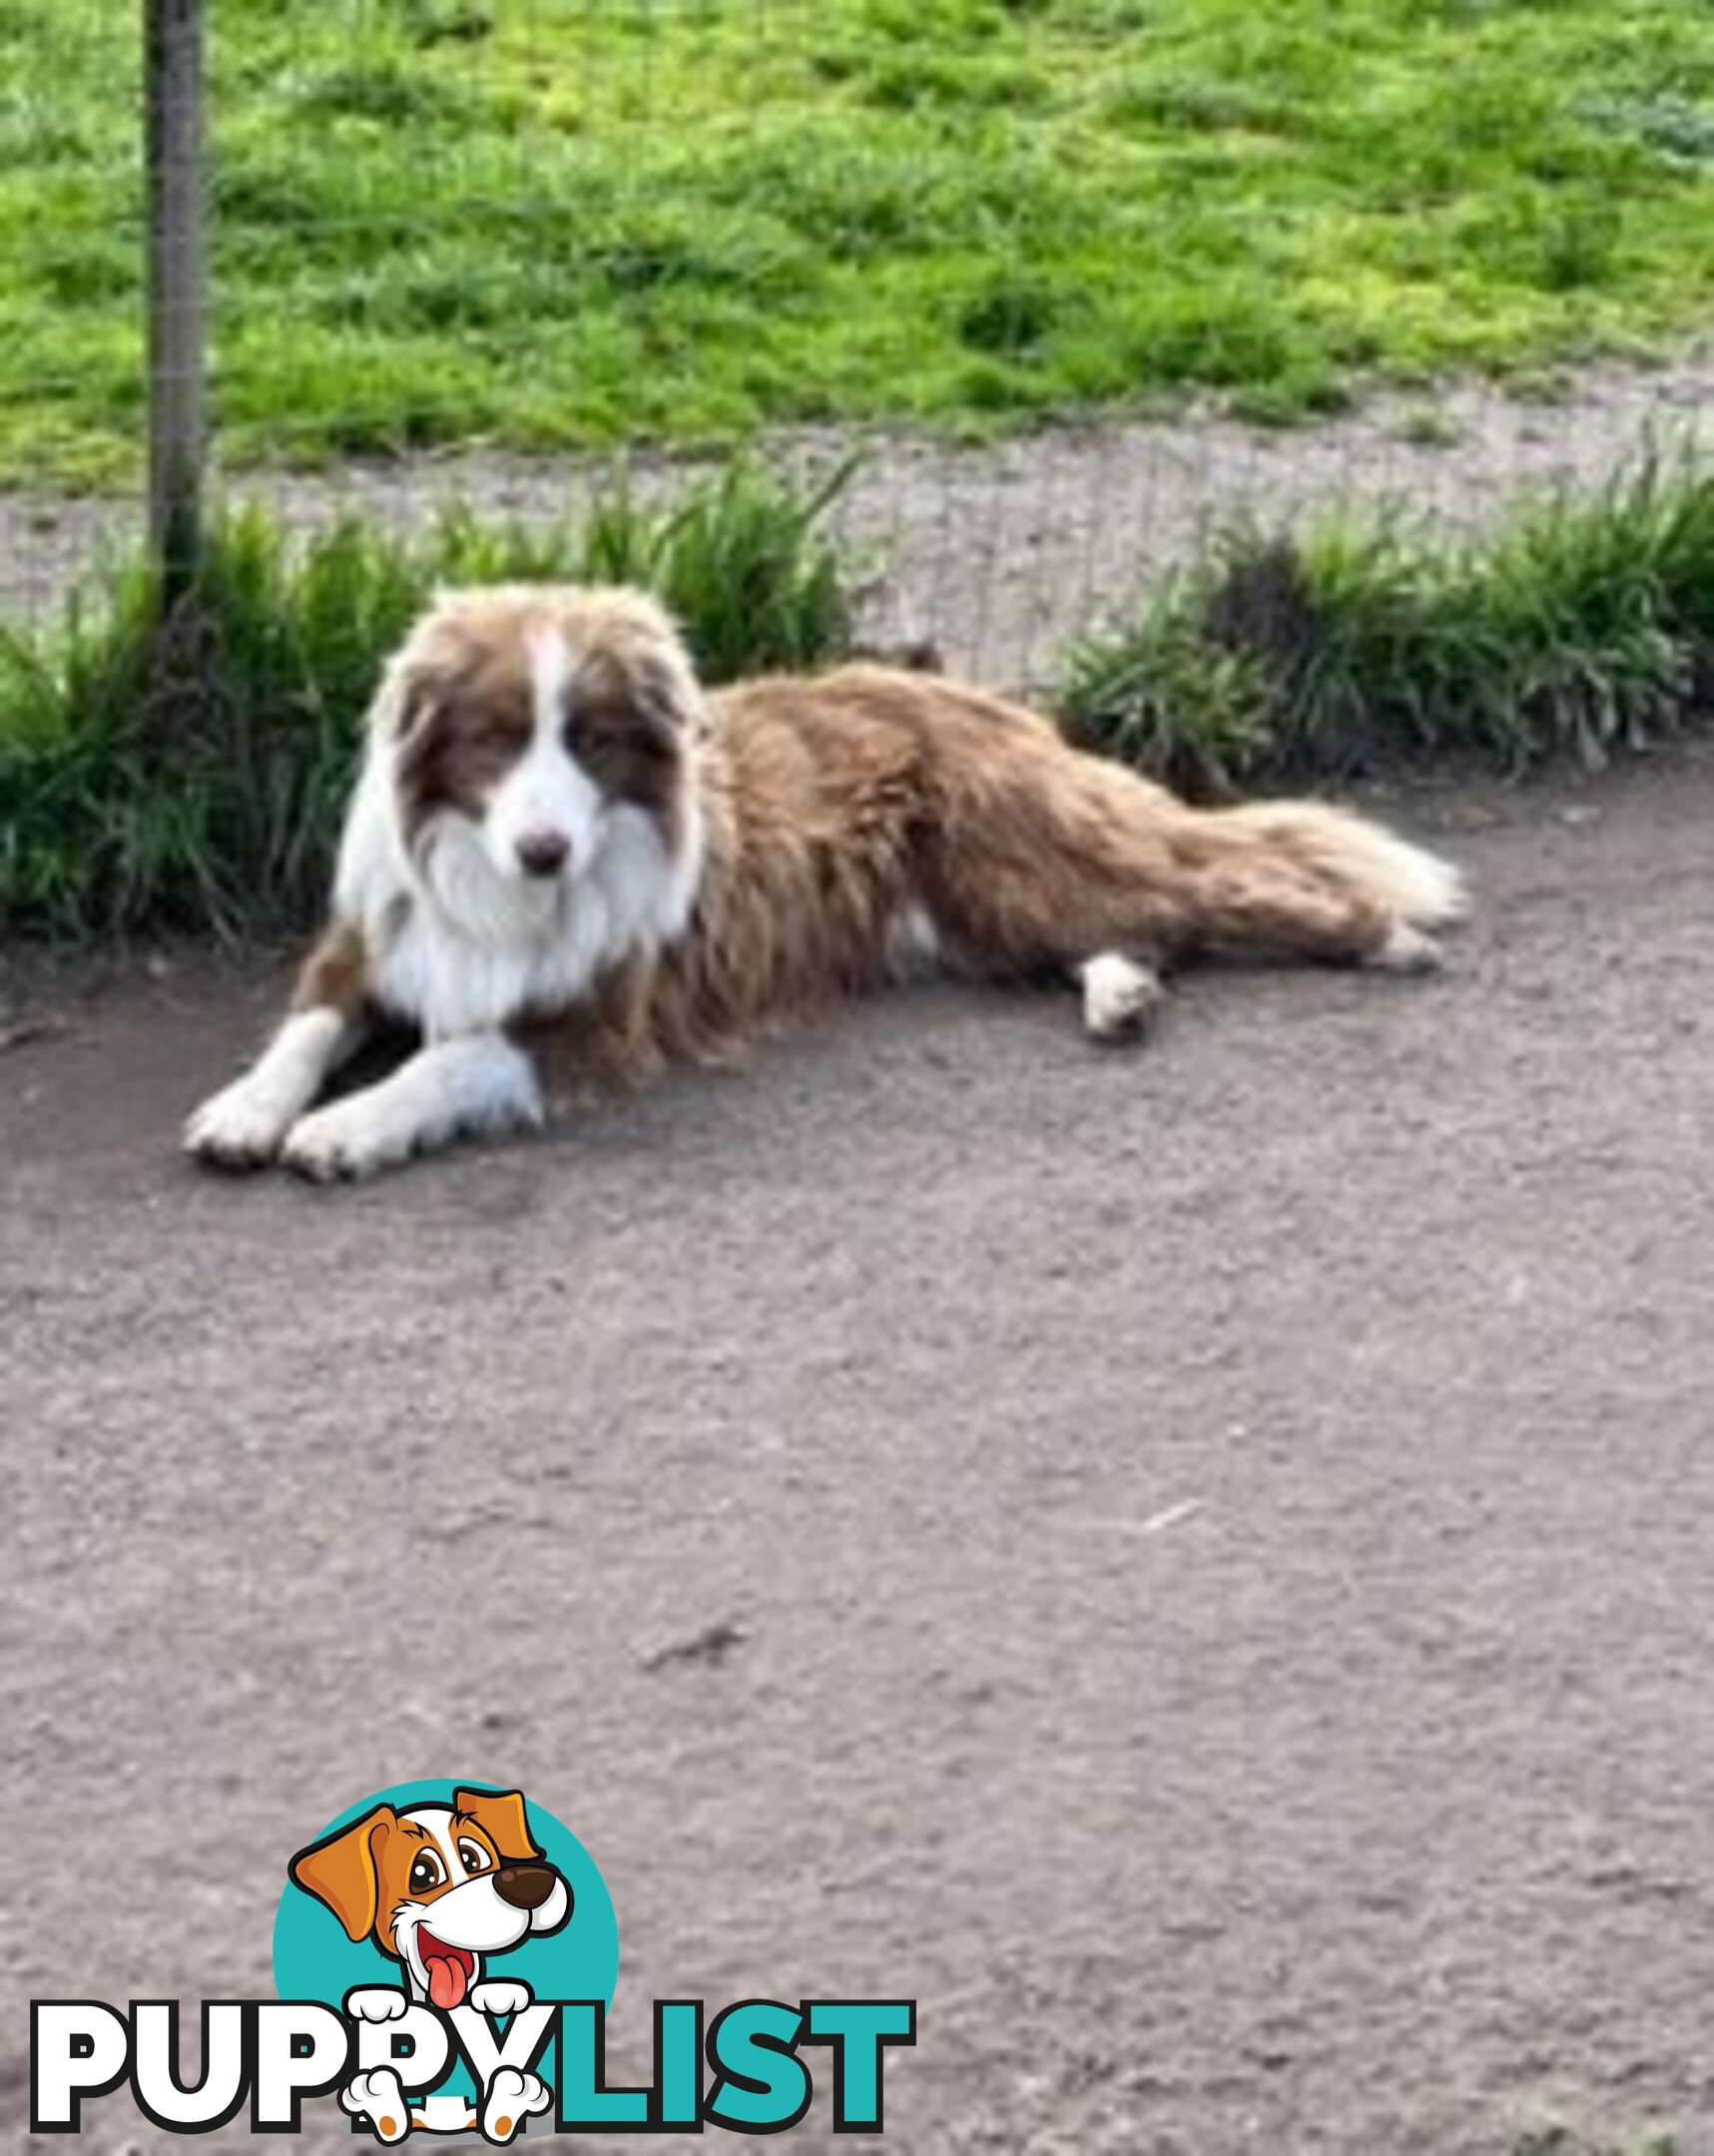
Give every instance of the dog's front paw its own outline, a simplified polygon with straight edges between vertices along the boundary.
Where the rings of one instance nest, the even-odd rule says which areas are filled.
[[[315,1183],[364,1180],[409,1158],[412,1149],[411,1136],[360,1092],[300,1117],[288,1130],[280,1156],[286,1168]]]
[[[404,2016],[409,2003],[406,1993],[402,1990],[386,1987],[355,1988],[347,1993],[344,2002],[346,2014],[366,2022],[379,2023]]]
[[[339,2100],[342,2108],[353,2117],[366,2114],[378,2139],[387,2145],[403,2140],[410,2132],[410,2119],[400,2078],[393,2068],[383,2067],[357,2076],[340,2091]]]
[[[189,1119],[183,1133],[184,1149],[203,1164],[233,1172],[251,1171],[266,1166],[275,1158],[289,1126],[291,1103],[284,1103],[273,1090],[249,1072],[206,1101]]]
[[[514,2137],[529,2116],[546,2110],[552,2101],[550,2091],[537,2075],[502,2065],[495,2073],[485,2093],[481,2119],[483,2135],[492,2143],[503,2146]]]
[[[470,2002],[485,2015],[510,2015],[523,2010],[532,2003],[533,1993],[527,1984],[512,1980],[489,1979],[472,1987],[469,1994]]]

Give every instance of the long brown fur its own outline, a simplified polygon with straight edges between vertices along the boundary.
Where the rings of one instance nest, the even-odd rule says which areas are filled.
[[[1116,1038],[1155,998],[1159,972],[1208,949],[1415,970],[1436,956],[1428,932],[1459,912],[1460,884],[1452,867],[1359,814],[1309,801],[1201,810],[1117,764],[1074,750],[1046,719],[1012,702],[938,678],[868,664],[703,692],[678,634],[654,600],[636,591],[517,586],[442,595],[390,662],[370,715],[366,763],[348,811],[331,923],[301,969],[293,1017],[255,1068],[193,1116],[186,1143],[201,1159],[247,1167],[278,1155],[311,1175],[363,1173],[456,1132],[538,1119],[541,1099],[591,1077],[638,1077],[668,1058],[726,1058],[778,1022],[882,985],[923,960],[980,978],[1080,978],[1089,1031]],[[321,1082],[361,1039],[373,1012],[419,1026],[426,1040],[418,1077],[340,1118],[305,1113]],[[537,819],[555,804],[568,831],[536,883]]]
[[[964,974],[1011,979],[1055,976],[1098,951],[1117,950],[1162,968],[1209,948],[1350,963],[1380,956],[1400,919],[1347,856],[1345,815],[1312,803],[1200,811],[1132,772],[1073,750],[1048,722],[1024,707],[937,679],[861,665],[814,679],[763,679],[713,696],[697,764],[709,854],[689,934],[678,944],[627,965],[604,985],[594,1029],[582,1025],[572,1058],[592,1051],[606,1067],[648,1068],[663,1056],[722,1057],[774,1022],[879,986],[908,964],[909,917],[919,911],[932,921],[945,960]],[[526,1031],[539,1048],[550,1029],[535,1021]]]

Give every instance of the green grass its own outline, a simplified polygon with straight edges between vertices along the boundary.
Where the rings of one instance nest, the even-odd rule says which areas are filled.
[[[229,459],[317,458],[477,439],[530,448],[740,435],[763,421],[911,418],[968,428],[1209,386],[1259,417],[1289,418],[1339,404],[1362,375],[1534,367],[1586,352],[1653,348],[1708,319],[1714,287],[1714,20],[1702,0],[212,0],[219,417]],[[140,417],[134,12],[109,0],[0,0],[0,473],[110,479],[135,473]]]
[[[121,563],[52,630],[0,633],[0,933],[73,942],[163,928],[238,937],[296,925],[320,904],[366,707],[382,662],[437,584],[535,577],[652,582],[684,624],[705,679],[827,661],[847,648],[851,624],[849,573],[822,530],[839,479],[805,493],[741,462],[672,512],[641,510],[622,488],[605,496],[582,526],[544,535],[450,516],[417,541],[392,538],[354,517],[297,545],[260,509],[231,515],[214,528],[196,582],[170,602],[147,563]]]
[[[1511,774],[1566,756],[1591,766],[1714,717],[1714,478],[1669,463],[1647,462],[1592,498],[1535,507],[1495,534],[1459,545],[1416,536],[1400,526],[1330,523],[1301,540],[1235,534],[1207,562],[1158,590],[1127,630],[1086,641],[1071,657],[1061,704],[1077,734],[1203,798],[1254,787],[1335,780],[1445,756],[1474,756]]]

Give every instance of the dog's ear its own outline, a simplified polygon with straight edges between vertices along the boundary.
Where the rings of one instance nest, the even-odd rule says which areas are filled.
[[[378,1864],[397,1817],[392,1807],[383,1805],[335,1834],[295,1854],[287,1871],[292,1882],[330,1907],[352,1941],[361,1940],[373,1931],[379,1907]]]
[[[675,634],[666,635],[636,651],[629,660],[633,705],[641,711],[647,723],[663,736],[676,739],[694,730],[701,708],[700,690],[686,651]]]
[[[403,748],[418,742],[439,714],[444,696],[445,684],[438,672],[430,666],[420,663],[400,668],[392,692],[390,730],[395,741]]]
[[[530,1835],[525,1801],[521,1793],[467,1790],[455,1791],[453,1802],[456,1810],[469,1816],[488,1836],[504,1862],[538,1859],[541,1855]]]
[[[674,646],[662,643],[597,649],[579,667],[570,696],[579,734],[610,751],[622,745],[661,756],[677,756],[684,738],[693,730],[699,709],[695,682]]]

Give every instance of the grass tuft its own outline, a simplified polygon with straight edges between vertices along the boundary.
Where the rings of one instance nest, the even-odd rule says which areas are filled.
[[[623,487],[597,506],[583,536],[581,564],[587,576],[657,589],[689,632],[703,679],[719,683],[757,672],[809,668],[849,649],[853,634],[853,570],[827,529],[827,519],[857,467],[849,457],[818,482],[802,487],[788,483],[754,460],[739,459],[670,515],[651,514]]]
[[[157,574],[138,560],[114,566],[93,597],[79,596],[56,629],[37,636],[0,630],[0,931],[54,940],[91,940],[150,929],[208,932],[229,939],[295,926],[320,904],[364,711],[382,661],[437,584],[507,579],[632,580],[654,584],[682,619],[706,679],[833,659],[847,647],[852,611],[845,570],[824,528],[849,467],[807,490],[743,462],[672,509],[647,509],[621,488],[579,528],[541,534],[449,514],[425,539],[403,540],[352,517],[299,544],[255,507],[224,515],[212,529],[195,586],[168,607]]]
[[[821,0],[776,6],[628,0],[220,0],[210,13],[214,393],[227,469],[467,442],[534,451],[642,442],[724,444],[776,424],[898,421],[989,432],[1100,403],[1149,408],[1194,389],[1276,425],[1335,407],[1370,379],[1538,371],[1598,353],[1666,352],[1706,328],[1714,301],[1714,81],[1707,0]],[[109,0],[3,0],[0,93],[0,475],[48,483],[134,482],[138,468],[143,203],[129,115],[137,104],[135,11]]]
[[[1258,785],[1342,779],[1436,756],[1475,755],[1513,774],[1566,755],[1590,767],[1707,719],[1714,708],[1714,478],[1651,456],[1593,498],[1538,505],[1495,534],[1462,543],[1427,539],[1398,525],[1326,524],[1299,539],[1230,535],[1206,562],[1157,591],[1131,626],[1082,642],[1068,663],[1063,708],[1079,735],[1206,799]]]

